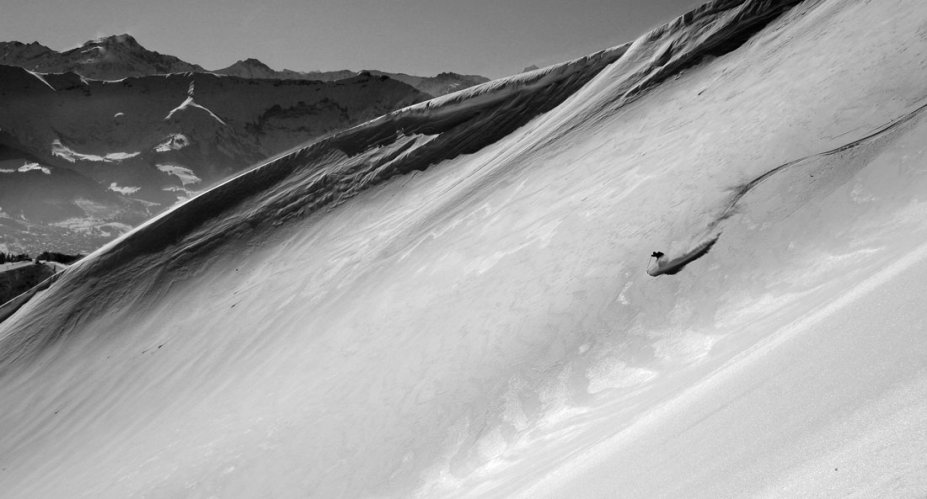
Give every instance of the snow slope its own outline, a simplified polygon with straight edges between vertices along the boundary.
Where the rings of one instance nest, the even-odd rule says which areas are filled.
[[[761,0],[717,0],[622,47],[418,104],[295,149],[173,208],[68,269],[0,326],[0,489],[15,497],[235,496],[396,497],[920,496],[927,490],[927,339],[923,317],[927,255],[927,113],[927,6],[918,0],[777,2]],[[647,276],[647,255],[659,249],[672,259],[717,238],[710,250],[674,276]]]

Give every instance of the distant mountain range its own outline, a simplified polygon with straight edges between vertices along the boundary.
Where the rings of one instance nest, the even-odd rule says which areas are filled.
[[[17,41],[7,42],[0,42],[0,64],[22,67],[34,71],[45,73],[58,73],[73,72],[88,78],[109,80],[158,74],[207,71],[198,65],[185,62],[176,57],[148,50],[141,46],[132,36],[124,34],[91,40],[76,48],[62,52],[58,52],[36,42],[25,44]]]
[[[333,81],[354,77],[366,72],[376,75],[386,75],[409,85],[432,96],[438,96],[488,81],[485,77],[447,72],[431,77],[416,76],[372,70],[353,71],[347,70],[301,72],[287,69],[279,71],[271,68],[259,60],[251,58],[240,60],[229,67],[213,71],[209,71],[198,65],[186,62],[176,57],[145,49],[132,35],[122,34],[91,40],[76,48],[62,52],[58,52],[37,42],[26,44],[18,41],[0,42],[0,64],[20,67],[42,73],[56,73],[73,72],[90,79],[111,80],[152,75],[190,72],[218,74],[250,79],[267,79]]]
[[[447,92],[481,83],[486,78],[443,73],[430,78],[373,71],[300,72],[274,70],[252,58],[213,73],[174,57],[147,50],[129,35],[121,35],[90,41],[79,48],[59,53],[37,43],[0,42],[0,251],[60,251],[73,253],[90,251],[164,209],[262,160],[312,139]]]

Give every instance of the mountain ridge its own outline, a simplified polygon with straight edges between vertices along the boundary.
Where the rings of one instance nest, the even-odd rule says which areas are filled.
[[[22,189],[31,184],[44,193],[31,200],[10,194],[0,199],[0,218],[5,219],[0,231],[14,249],[37,252],[48,249],[70,252],[86,252],[153,214],[262,159],[319,136],[373,118],[397,108],[487,81],[484,77],[445,72],[430,78],[368,70],[317,72],[276,71],[253,57],[214,72],[171,56],[146,49],[130,34],[99,37],[60,53],[38,43],[0,42],[0,146],[6,147],[0,172]],[[76,176],[83,180],[62,187],[55,184]],[[41,168],[46,175],[27,174],[23,168]],[[88,181],[99,182],[101,190],[93,187]],[[71,170],[66,176],[58,175],[62,169]]]
[[[23,67],[30,70],[45,73],[62,73],[73,72],[87,78],[106,80],[117,80],[125,77],[188,72],[206,72],[203,68],[195,64],[188,63],[174,56],[164,54],[146,49],[129,34],[121,34],[92,39],[77,47],[60,53],[36,42],[32,44],[24,44],[20,42],[0,42],[0,64]]]
[[[148,50],[129,34],[120,34],[101,37],[86,42],[78,47],[60,53],[35,41],[27,44],[19,41],[0,42],[0,64],[21,67],[41,73],[62,73],[73,72],[90,79],[117,80],[122,78],[187,72],[210,73],[253,79],[264,79],[333,81],[357,76],[365,72],[379,75],[384,74],[408,84],[432,96],[437,96],[488,81],[486,77],[475,75],[465,75],[452,72],[443,72],[433,76],[418,76],[374,70],[297,71],[288,69],[275,70],[256,58],[241,59],[227,67],[210,71],[198,65],[184,61],[175,56]]]
[[[314,138],[432,97],[398,80],[367,74],[330,82],[299,80],[252,79],[193,72],[156,76],[129,77],[114,81],[86,79],[75,73],[41,74],[15,66],[0,65],[0,155],[0,219],[5,220],[0,232],[10,247],[35,253],[48,249],[75,253],[89,251],[158,212],[267,157]],[[33,193],[23,198],[16,193]]]

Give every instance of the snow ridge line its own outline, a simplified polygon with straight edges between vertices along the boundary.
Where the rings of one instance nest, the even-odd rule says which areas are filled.
[[[715,0],[685,14],[670,23],[656,29],[641,38],[647,42],[653,42],[665,36],[671,41],[653,54],[652,65],[641,72],[637,81],[621,96],[621,100],[631,100],[664,81],[674,74],[701,63],[706,56],[719,56],[739,49],[755,35],[784,13],[804,0]],[[691,36],[699,39],[692,47],[686,38]]]

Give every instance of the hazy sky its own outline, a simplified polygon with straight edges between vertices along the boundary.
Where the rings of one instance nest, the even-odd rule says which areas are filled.
[[[254,56],[276,69],[288,68],[296,70],[377,69],[429,75],[445,70],[496,77],[512,74],[531,64],[542,66],[576,57],[628,41],[654,25],[671,19],[705,0],[0,0],[0,41],[37,41],[57,50],[69,49],[102,35],[129,33],[148,49],[173,55],[211,70]]]

